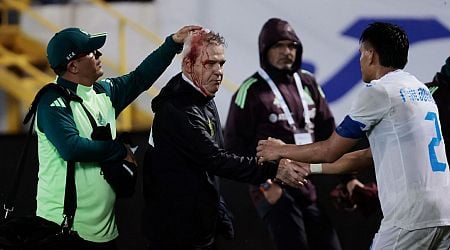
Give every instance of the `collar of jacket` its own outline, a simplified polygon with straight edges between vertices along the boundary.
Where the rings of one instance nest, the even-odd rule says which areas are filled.
[[[180,90],[184,93],[192,98],[196,103],[205,104],[212,100],[215,97],[213,96],[206,96],[197,89],[192,85],[181,77],[180,82]]]
[[[284,83],[295,83],[295,81],[293,75],[295,71],[291,70],[281,70],[269,65],[264,69],[275,83],[275,84]]]
[[[91,91],[94,87],[94,83],[92,86],[86,86],[73,82],[61,77],[58,77],[56,81],[57,84],[59,84],[64,87],[73,91],[79,95],[80,95],[80,91],[82,93],[87,93]]]
[[[188,100],[188,102],[200,105],[204,105],[211,101],[215,97],[205,96],[182,78],[182,74],[181,72],[175,76],[162,88],[160,92],[152,101],[152,108],[153,112],[158,112],[158,111],[162,104],[171,99]]]
[[[64,87],[69,89],[75,92],[76,94],[78,84],[74,82],[68,80],[58,76],[56,82]]]

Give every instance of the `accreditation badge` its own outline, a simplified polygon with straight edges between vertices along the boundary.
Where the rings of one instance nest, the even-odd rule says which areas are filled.
[[[301,145],[308,144],[313,142],[312,137],[310,133],[294,133],[294,138],[296,146],[297,145]]]

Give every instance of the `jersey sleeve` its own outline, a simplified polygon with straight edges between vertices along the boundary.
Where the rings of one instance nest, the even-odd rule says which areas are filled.
[[[36,117],[37,129],[45,134],[48,139],[55,147],[62,158],[67,161],[86,162],[91,161],[98,162],[123,159],[126,155],[126,148],[120,143],[116,141],[95,141],[81,137],[77,128],[68,102],[67,102],[55,92],[48,91],[41,99],[38,105]]]
[[[363,137],[368,132],[386,115],[390,107],[389,98],[385,89],[381,86],[374,84],[367,84],[360,92],[357,98],[353,103],[350,112],[336,129],[336,131],[341,137],[356,139]]]
[[[109,95],[116,112],[116,117],[132,102],[143,92],[151,87],[155,81],[159,78],[171,63],[177,53],[181,52],[183,45],[173,41],[172,36],[168,36],[163,44],[144,59],[138,67],[133,71],[125,75],[119,77],[106,79],[99,82],[105,88],[107,95]]]

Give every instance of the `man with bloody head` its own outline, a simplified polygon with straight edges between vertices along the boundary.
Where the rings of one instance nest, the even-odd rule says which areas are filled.
[[[241,157],[223,150],[223,137],[217,109],[213,99],[223,79],[223,68],[225,61],[223,37],[211,31],[203,30],[192,33],[185,45],[182,62],[182,71],[171,79],[152,102],[152,108],[155,114],[150,140],[152,149],[144,168],[144,186],[146,202],[145,219],[146,233],[150,249],[215,249],[215,236],[220,233],[229,238],[233,238],[233,229],[231,219],[217,188],[215,175],[243,182],[260,183],[267,179],[276,177],[290,185],[294,186],[303,181],[293,168],[279,168],[273,163],[258,165],[256,157]]]

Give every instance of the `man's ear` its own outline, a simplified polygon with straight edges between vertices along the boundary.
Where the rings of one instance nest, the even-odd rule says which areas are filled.
[[[374,49],[370,49],[368,50],[368,54],[369,64],[371,65],[375,64],[379,64],[379,58],[377,53]]]
[[[189,74],[192,74],[193,70],[193,63],[189,59],[185,57],[184,59],[183,57],[183,67],[185,72]]]
[[[76,61],[71,61],[67,64],[66,68],[67,66],[67,71],[73,74],[78,73],[78,68],[75,62]]]

